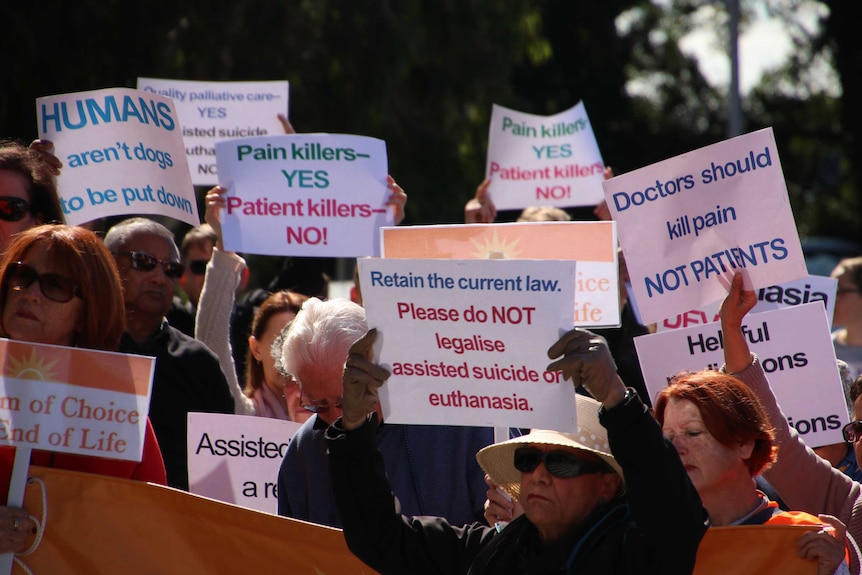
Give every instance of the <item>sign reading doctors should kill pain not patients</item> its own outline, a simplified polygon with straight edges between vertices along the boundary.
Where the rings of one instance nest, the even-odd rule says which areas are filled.
[[[39,137],[54,142],[56,156],[64,163],[57,181],[61,207],[68,224],[77,225],[103,217],[139,214],[164,215],[197,227],[200,223],[194,191],[190,177],[177,113],[170,98],[126,88],[117,88],[39,98],[36,102]]]
[[[604,178],[604,164],[583,102],[568,110],[552,116],[540,116],[516,111],[495,104],[492,109],[486,170],[486,176],[492,180],[490,191],[497,210],[520,209],[536,205],[566,207],[598,204],[603,198],[601,184]]]
[[[253,254],[307,256],[350,257],[379,255],[379,227],[393,224],[394,211],[385,205],[389,197],[386,145],[382,140],[356,135],[304,134],[230,140],[217,143],[216,148],[220,185],[228,189],[226,209],[221,213],[225,247],[230,250]]]
[[[742,329],[752,352],[757,354],[778,402],[790,425],[796,429],[807,445],[814,447],[844,442],[840,430],[849,420],[843,389],[823,304],[815,302],[745,316]],[[719,369],[724,363],[723,347],[724,337],[720,322],[637,337],[634,341],[649,394],[652,398],[667,385],[668,378],[683,370]]]
[[[368,258],[358,260],[360,283],[369,326],[378,330],[374,356],[392,375],[381,389],[381,404],[385,421],[394,423],[504,427],[541,427],[566,431],[577,430],[573,385],[563,380],[561,372],[545,370],[550,362],[546,351],[571,325],[574,300],[574,262],[521,260],[421,260]]]
[[[192,180],[195,185],[212,186],[218,182],[215,152],[215,142],[227,139],[284,134],[284,129],[278,118],[278,114],[288,115],[288,94],[289,86],[287,81],[241,82],[208,82],[146,78],[138,78],[137,86],[139,90],[172,98],[180,120]]]
[[[141,462],[155,362],[154,358],[109,352],[22,342],[0,339],[0,444],[26,448]]]
[[[602,182],[612,217],[618,222],[618,232],[641,315],[647,323],[658,322],[723,298],[735,272],[742,273],[746,290],[788,282],[808,275],[792,212],[772,130],[768,128],[721,142]]]

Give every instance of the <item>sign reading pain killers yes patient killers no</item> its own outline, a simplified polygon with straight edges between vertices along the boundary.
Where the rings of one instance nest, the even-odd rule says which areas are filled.
[[[61,207],[68,224],[77,225],[103,217],[137,214],[164,215],[197,227],[200,223],[194,191],[190,176],[178,117],[172,99],[150,93],[124,88],[116,88],[38,98],[36,102],[39,137],[54,142],[56,156],[64,163],[57,181]]]
[[[576,431],[574,389],[571,382],[563,382],[561,372],[547,372],[547,349],[571,326],[575,264],[567,261],[419,260],[366,258],[358,260],[360,283],[369,327],[379,329],[374,353],[379,363],[391,371],[391,376],[380,392],[384,420],[392,423],[540,428]]]
[[[255,254],[304,256],[355,257],[379,254],[379,227],[393,224],[394,211],[385,205],[389,197],[386,146],[382,140],[363,136],[326,134],[299,134],[231,140],[215,143],[220,185],[228,189],[222,220],[225,247],[229,250]]]
[[[646,323],[658,322],[723,298],[735,271],[743,274],[746,289],[756,289],[805,277],[807,273],[772,130],[768,128],[715,144],[602,182],[606,199],[613,217],[619,224],[619,235],[639,309]]]
[[[0,340],[0,444],[52,451],[134,461],[141,461],[155,358],[93,350]]]

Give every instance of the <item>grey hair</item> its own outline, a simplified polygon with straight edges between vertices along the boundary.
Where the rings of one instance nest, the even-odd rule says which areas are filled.
[[[346,360],[349,348],[368,331],[364,308],[347,299],[339,298],[323,301],[317,298],[310,298],[303,305],[296,317],[284,328],[274,344],[272,351],[277,370],[284,375],[289,375],[302,385],[297,372],[310,370],[322,373],[341,368]]]
[[[108,250],[115,253],[128,243],[130,240],[140,234],[150,234],[164,238],[172,248],[175,259],[180,260],[180,253],[175,241],[173,233],[165,226],[151,219],[140,217],[135,217],[121,221],[110,228],[104,238],[104,243]]]

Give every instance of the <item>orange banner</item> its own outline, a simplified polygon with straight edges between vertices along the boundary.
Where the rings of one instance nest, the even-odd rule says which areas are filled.
[[[796,541],[806,532],[819,530],[819,526],[797,525],[752,525],[750,526],[713,527],[708,530],[698,549],[697,560],[693,575],[721,575],[734,574],[779,575],[817,575],[817,562],[803,559],[797,556]]]

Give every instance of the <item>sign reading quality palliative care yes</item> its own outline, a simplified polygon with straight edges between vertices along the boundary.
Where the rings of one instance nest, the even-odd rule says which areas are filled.
[[[384,420],[392,423],[537,428],[577,431],[573,383],[563,381],[561,372],[547,372],[547,349],[571,326],[574,298],[574,262],[542,261],[359,259],[359,276],[369,327],[377,328],[376,357],[392,374],[380,391]]]
[[[817,302],[745,316],[743,331],[752,352],[756,353],[769,380],[770,386],[791,426],[795,428],[808,446],[815,447],[843,442],[840,429],[849,421],[843,390],[823,304]],[[667,378],[682,370],[720,369],[724,362],[723,355],[724,335],[718,322],[706,325],[638,337],[634,340],[647,388],[652,398],[667,385]]]
[[[60,202],[67,223],[77,225],[108,216],[140,214],[164,215],[195,226],[200,224],[194,190],[190,177],[178,117],[171,98],[125,88],[117,88],[39,98],[36,102],[39,137],[54,142],[56,155],[64,164],[58,179]]]
[[[303,134],[230,140],[217,143],[216,148],[220,185],[228,189],[226,209],[221,213],[225,249],[247,253],[273,255],[342,257],[379,255],[379,227],[393,224],[394,212],[384,204],[390,195],[386,179],[388,173],[385,141],[373,138],[353,135]]]
[[[745,289],[756,289],[805,277],[807,273],[772,130],[768,128],[731,139],[604,181],[605,196],[613,217],[618,223],[619,240],[624,252],[632,284],[643,319],[650,324],[724,298],[734,272],[743,273]]]
[[[520,209],[536,205],[564,207],[598,204],[603,198],[601,184],[604,178],[604,164],[583,102],[570,109],[552,116],[539,116],[516,111],[497,105],[493,106],[489,135],[486,176],[492,180],[491,192],[496,209]]]
[[[278,119],[278,114],[288,115],[288,92],[289,86],[287,81],[243,82],[207,82],[145,78],[138,78],[137,87],[141,90],[172,98],[180,120],[192,180],[195,185],[212,186],[218,182],[214,142],[226,139],[283,134],[283,127]]]

